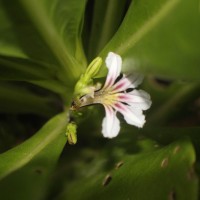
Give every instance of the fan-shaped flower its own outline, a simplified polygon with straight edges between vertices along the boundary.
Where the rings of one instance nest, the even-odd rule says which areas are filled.
[[[142,111],[149,109],[151,105],[151,100],[149,94],[142,90],[138,90],[134,89],[142,82],[142,77],[139,75],[128,75],[128,76],[124,74],[120,75],[121,72],[122,60],[120,56],[110,51],[106,59],[106,65],[108,69],[107,77],[104,85],[102,88],[95,91],[80,98],[80,107],[92,104],[101,104],[104,106],[106,115],[105,116],[102,123],[102,130],[103,136],[108,138],[112,138],[117,136],[120,130],[120,122],[117,116],[117,112],[121,113],[124,117],[125,121],[129,124],[140,128],[144,126],[145,120],[145,116]]]

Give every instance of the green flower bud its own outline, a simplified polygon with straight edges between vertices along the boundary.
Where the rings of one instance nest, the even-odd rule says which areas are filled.
[[[66,135],[68,140],[68,143],[71,145],[73,145],[77,143],[77,136],[76,131],[77,133],[76,129],[77,131],[77,124],[76,126],[75,122],[71,122],[69,123],[68,123],[66,131]]]
[[[103,61],[102,62],[102,58],[98,57],[96,57],[89,65],[86,70],[85,74],[86,78],[89,78],[90,79],[96,76],[99,71]]]
[[[80,79],[78,81],[75,86],[75,94],[84,95],[87,88],[87,87],[92,85],[93,81],[92,79],[97,75],[99,71],[102,64],[102,58],[98,57],[96,57],[89,65],[87,68],[85,73],[81,75]]]

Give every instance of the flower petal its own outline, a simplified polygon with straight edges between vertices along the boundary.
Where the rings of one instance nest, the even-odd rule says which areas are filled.
[[[124,91],[130,88],[136,88],[143,80],[143,76],[138,74],[133,75],[125,76],[116,83],[113,88],[113,92],[117,92]]]
[[[127,103],[133,108],[136,109],[146,110],[149,109],[152,103],[150,99],[150,95],[144,91],[142,90],[133,90],[132,92],[126,93],[119,93],[118,95],[119,101]]]
[[[121,70],[122,60],[120,56],[112,52],[109,52],[109,53],[106,59],[106,65],[108,69],[108,72],[106,81],[104,87],[105,88],[113,85],[115,81],[120,74]]]
[[[141,90],[134,90],[128,93],[136,96],[140,96],[146,99],[150,100],[151,99],[149,94],[143,90],[139,89]]]
[[[124,118],[128,124],[134,125],[140,128],[142,128],[144,125],[146,121],[145,119],[145,115],[141,112],[143,111],[139,109],[132,109],[130,106],[129,110],[130,111],[125,113]]]
[[[142,128],[145,122],[146,122],[145,120],[145,116],[143,114],[141,109],[133,109],[131,106],[125,105],[122,103],[118,102],[118,103],[114,105],[114,108],[121,113],[124,117],[124,118],[128,124],[133,125],[134,125],[141,128],[141,126]]]
[[[102,126],[102,132],[104,137],[108,138],[112,138],[117,136],[120,130],[120,123],[116,115],[116,113],[112,108],[108,106],[104,106],[105,108],[106,113],[106,117],[103,119]]]

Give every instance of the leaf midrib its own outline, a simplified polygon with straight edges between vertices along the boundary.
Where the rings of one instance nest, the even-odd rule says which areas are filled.
[[[64,125],[66,125],[67,121],[66,117],[63,117],[67,114],[65,113],[64,113],[59,116],[57,116],[60,120],[57,119],[56,121],[59,122],[54,130],[48,134],[45,134],[45,136],[47,137],[42,136],[41,138],[38,138],[42,140],[40,142],[36,141],[36,144],[30,148],[29,152],[22,155],[22,157],[17,163],[15,159],[14,162],[14,166],[13,163],[9,165],[10,167],[10,168],[8,167],[7,166],[3,167],[4,169],[7,167],[7,169],[2,173],[0,173],[0,179],[4,178],[4,177],[20,168],[26,164],[36,156],[37,156],[39,152],[40,152],[45,148],[53,141],[57,138],[63,128]],[[6,152],[0,156],[4,156],[5,159],[8,158],[7,153],[11,153],[9,152],[10,151]],[[15,149],[11,149],[12,153],[12,157],[13,156],[15,155],[15,150],[17,149],[13,148]],[[47,127],[43,127],[40,132],[37,134],[43,134],[45,133],[42,133],[43,128],[45,129]],[[16,153],[16,155],[23,153],[19,150],[20,151]],[[25,141],[25,143],[21,145],[25,145],[25,147],[27,147],[27,143]],[[27,142],[30,142],[31,139],[35,139],[34,138],[30,138]],[[19,146],[18,146],[16,148],[24,148]],[[37,135],[33,136],[34,137]],[[1,160],[3,160],[2,158]],[[48,127],[48,124],[47,125]]]
[[[53,53],[56,57],[61,65],[63,72],[66,76],[66,77],[70,78],[69,73],[72,77],[76,78],[79,77],[80,73],[79,66],[78,62],[72,57],[71,58],[68,52],[69,52],[67,48],[62,41],[54,28],[54,26],[47,16],[45,11],[41,5],[33,0],[29,1],[23,0],[21,0],[21,4],[22,3],[32,19],[40,33],[46,42],[49,46]]]
[[[130,47],[132,47],[138,42],[149,32],[170,12],[172,11],[180,1],[181,0],[170,0],[172,1],[167,1],[155,15],[154,15],[145,23],[132,35],[121,45],[116,50],[119,54],[123,54],[127,51],[128,51]]]

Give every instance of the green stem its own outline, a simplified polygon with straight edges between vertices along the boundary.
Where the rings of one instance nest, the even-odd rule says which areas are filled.
[[[60,75],[63,77],[62,80],[65,79],[65,81],[67,76],[69,79],[75,80],[73,79],[80,77],[81,67],[74,58],[70,57],[67,49],[55,28],[55,26],[52,22],[52,21],[48,16],[41,2],[33,0],[29,0],[29,1],[25,0],[21,0],[21,2],[24,6],[28,13],[29,13],[32,20],[35,24],[40,33],[58,60],[61,65],[63,70]]]

